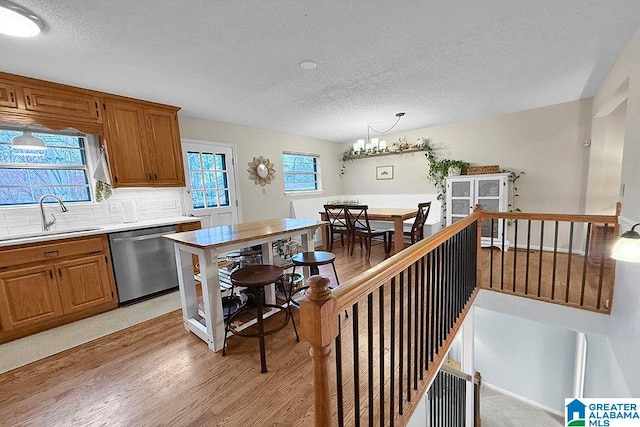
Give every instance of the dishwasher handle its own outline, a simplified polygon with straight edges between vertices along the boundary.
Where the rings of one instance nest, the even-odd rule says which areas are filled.
[[[170,232],[161,232],[163,233],[158,233],[140,236],[116,238],[112,239],[112,243],[117,243],[125,241],[131,242],[132,241],[141,241],[153,239],[161,237],[167,234],[170,234]]]

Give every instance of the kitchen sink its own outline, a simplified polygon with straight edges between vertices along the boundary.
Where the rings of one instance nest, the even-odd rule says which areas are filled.
[[[81,227],[61,229],[57,230],[33,232],[33,233],[14,234],[12,235],[0,236],[0,241],[15,240],[25,239],[30,238],[63,235],[83,232],[100,230],[102,227],[90,226],[85,227]]]

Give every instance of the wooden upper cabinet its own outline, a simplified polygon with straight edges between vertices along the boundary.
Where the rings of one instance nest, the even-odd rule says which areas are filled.
[[[114,187],[158,186],[163,187],[185,185],[179,132],[176,109],[171,107],[164,109],[157,107],[148,107],[141,103],[107,99],[103,102],[106,121],[106,144]]]
[[[146,139],[144,109],[140,106],[134,103],[111,100],[105,100],[103,104],[106,124],[105,130],[108,161],[114,187],[129,186],[149,186],[152,178],[148,157],[146,153]]]
[[[85,133],[101,135],[104,139],[107,150],[107,157],[114,187],[180,187],[185,185],[185,180],[177,113],[180,108],[29,78],[0,72],[0,122],[14,122],[24,125],[41,124],[53,129],[75,128]]]
[[[57,285],[51,266],[49,265],[18,269],[0,274],[0,321],[3,331],[39,323],[54,318],[61,316],[63,312]]]
[[[63,310],[66,314],[111,302],[115,299],[110,286],[108,265],[104,255],[95,255],[58,263],[55,266],[58,277],[59,289]]]
[[[152,176],[154,184],[160,186],[184,186],[185,182],[177,115],[175,111],[162,110],[153,108],[155,109],[145,109],[146,126],[147,134],[147,144],[152,166]]]
[[[102,120],[99,104],[99,98],[91,95],[77,92],[65,91],[46,88],[22,86],[22,94],[24,107],[27,111],[64,117],[89,121],[101,122]]]
[[[16,86],[8,82],[0,81],[0,107],[18,108],[17,99],[17,93]]]

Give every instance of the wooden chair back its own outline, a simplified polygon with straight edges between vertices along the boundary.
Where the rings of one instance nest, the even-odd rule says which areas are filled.
[[[371,229],[367,213],[368,209],[368,205],[346,205],[345,208],[345,215],[347,220],[347,224],[352,233],[361,232],[371,232]]]
[[[418,203],[418,212],[412,225],[411,230],[411,243],[414,244],[418,241],[424,239],[424,225],[428,216],[431,206],[431,202]]]
[[[324,208],[327,220],[329,223],[330,227],[335,228],[347,229],[348,227],[345,210],[345,204],[325,204]]]

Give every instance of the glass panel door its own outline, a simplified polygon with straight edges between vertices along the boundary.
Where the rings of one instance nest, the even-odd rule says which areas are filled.
[[[231,147],[200,143],[192,143],[183,141],[183,148],[187,173],[187,186],[185,190],[184,200],[187,213],[208,219],[208,224],[203,224],[203,227],[235,224],[239,222],[238,211],[233,165],[233,151]]]
[[[481,205],[484,211],[491,212],[497,212],[500,210],[501,190],[502,188],[500,179],[479,179],[477,182],[477,192],[478,196],[477,203]],[[495,240],[499,235],[499,224],[500,220],[493,220],[493,228],[492,230],[490,218],[483,221],[482,228],[482,237],[493,237]]]
[[[459,181],[451,181],[448,190],[450,193],[449,203],[447,207],[450,224],[454,223],[465,217],[471,213],[473,204],[473,194],[472,196],[473,189],[471,180],[461,180]]]

